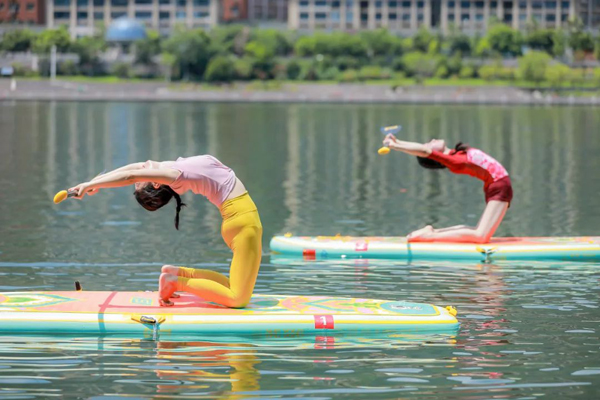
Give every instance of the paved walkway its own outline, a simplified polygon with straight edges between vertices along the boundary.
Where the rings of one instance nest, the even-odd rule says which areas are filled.
[[[193,85],[169,85],[159,82],[127,83],[85,83],[60,80],[53,83],[50,81],[16,80],[16,85],[9,79],[0,79],[0,100],[44,100],[67,101],[188,101],[211,102],[310,102],[345,103],[389,103],[412,104],[479,104],[570,105],[600,105],[600,95],[580,96],[561,96],[507,87],[446,87],[414,86],[393,88],[387,85],[335,84],[314,84],[310,83],[286,84],[275,90],[260,90],[257,84],[237,84],[233,87],[225,86],[221,89],[208,89]]]

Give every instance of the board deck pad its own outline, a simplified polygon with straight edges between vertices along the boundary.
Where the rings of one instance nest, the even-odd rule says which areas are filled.
[[[316,332],[391,331],[414,332],[449,332],[458,328],[454,310],[428,304],[368,299],[315,296],[288,296],[254,295],[249,305],[241,309],[233,309],[205,301],[191,294],[182,293],[180,298],[172,299],[176,306],[164,307],[158,306],[158,296],[156,292],[110,292],[77,291],[73,292],[10,292],[0,293],[0,333],[90,333],[97,334],[130,333],[158,330],[162,333],[180,333],[193,334],[220,333],[292,334]]]
[[[468,261],[521,260],[600,261],[600,237],[521,237],[493,238],[489,243],[483,244],[430,242],[432,243],[408,243],[405,237],[387,237],[317,236],[298,236],[285,235],[272,237],[270,247],[273,253],[289,256],[317,259],[346,257],[355,258],[371,258],[417,260],[463,260]]]

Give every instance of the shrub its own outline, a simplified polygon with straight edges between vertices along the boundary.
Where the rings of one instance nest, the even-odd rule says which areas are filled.
[[[288,79],[294,80],[298,79],[300,74],[301,74],[302,69],[302,65],[300,61],[294,59],[290,61],[289,61],[286,67],[286,71]]]
[[[438,65],[438,59],[431,55],[419,52],[412,52],[406,54],[403,58],[404,63],[406,72],[410,75],[418,78],[419,79],[425,77],[431,77],[435,72]]]
[[[343,71],[349,69],[357,69],[361,66],[359,60],[354,57],[346,56],[341,56],[335,59],[335,64],[340,71]]]
[[[63,75],[67,76],[68,75],[77,75],[78,73],[78,67],[76,63],[74,61],[70,60],[65,60],[57,65],[57,74],[59,75]]]
[[[448,77],[449,76],[449,72],[447,67],[443,65],[440,65],[437,69],[434,76],[439,79],[444,79]]]
[[[226,56],[216,56],[209,61],[206,69],[205,76],[206,81],[211,82],[230,82],[234,79],[235,75],[235,71],[234,64],[230,58]]]
[[[544,79],[546,70],[552,58],[546,53],[538,51],[531,51],[519,59],[519,68],[518,66],[519,75],[525,80],[539,83]]]
[[[464,66],[460,69],[459,73],[459,77],[462,79],[469,79],[474,77],[475,73],[475,71],[473,67],[469,66]]]
[[[391,75],[388,70],[385,70],[378,66],[363,66],[359,71],[359,78],[362,80],[369,80],[386,79],[390,77]]]
[[[345,82],[347,83],[351,82],[355,82],[359,80],[359,75],[357,70],[351,69],[349,69],[342,72],[338,75],[338,80],[341,82]]]
[[[242,57],[244,58],[239,58],[234,61],[233,66],[234,71],[235,79],[240,80],[249,80],[252,78],[254,65],[251,59],[247,57]]]
[[[496,65],[484,65],[479,68],[478,73],[479,77],[487,81],[490,81],[496,79],[498,75],[498,69]]]
[[[394,71],[404,71],[405,69],[404,57],[395,57],[392,61],[391,66]]]
[[[557,63],[558,64],[551,65],[546,68],[545,74],[544,78],[554,86],[561,86],[564,82],[568,81],[568,79],[571,73],[571,69],[567,66],[563,64]]]
[[[329,80],[329,81],[333,80],[337,80],[340,73],[340,71],[337,67],[333,66],[331,66],[323,71],[318,73],[318,78],[321,80]]]
[[[600,68],[594,68],[592,74],[594,82],[596,85],[600,86]]]
[[[120,78],[130,78],[132,74],[131,73],[131,65],[127,63],[123,62],[118,62],[114,63],[111,69],[111,73],[116,76]]]

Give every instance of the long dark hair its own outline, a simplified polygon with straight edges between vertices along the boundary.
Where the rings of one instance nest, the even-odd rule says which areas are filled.
[[[182,202],[180,196],[171,188],[167,185],[161,185],[156,189],[152,183],[149,183],[138,190],[134,191],[134,195],[139,204],[147,210],[150,211],[155,211],[167,204],[174,197],[177,203],[176,209],[175,224],[176,229],[179,230],[179,214],[181,210],[186,204]]]
[[[424,157],[418,157],[417,155],[417,160],[420,165],[425,168],[430,169],[445,169],[446,166],[437,161]],[[462,142],[458,142],[455,146],[453,150],[454,153],[461,152],[465,152],[471,147]]]

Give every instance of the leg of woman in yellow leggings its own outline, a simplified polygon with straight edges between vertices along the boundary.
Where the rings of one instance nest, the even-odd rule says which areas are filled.
[[[223,219],[221,232],[224,240],[233,252],[229,278],[214,271],[164,265],[159,283],[160,291],[159,296],[163,305],[173,305],[168,299],[176,291],[183,291],[192,293],[208,301],[234,308],[240,308],[247,305],[252,295],[260,265],[262,249],[262,227],[256,207],[248,193],[225,201],[220,208]]]

